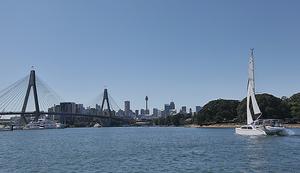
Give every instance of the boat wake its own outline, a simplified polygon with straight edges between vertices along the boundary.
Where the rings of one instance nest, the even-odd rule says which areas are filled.
[[[296,134],[293,130],[289,129],[285,129],[286,133],[286,136],[298,136]],[[300,135],[299,134],[299,136],[300,136]]]

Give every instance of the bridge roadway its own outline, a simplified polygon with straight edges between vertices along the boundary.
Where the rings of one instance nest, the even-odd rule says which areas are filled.
[[[88,117],[99,118],[103,119],[107,119],[111,118],[111,119],[119,121],[128,122],[132,121],[133,120],[126,119],[119,117],[114,116],[108,117],[110,116],[96,115],[86,114],[70,113],[65,113],[49,112],[39,112],[38,114],[41,115],[52,115],[67,116],[71,116]],[[19,112],[0,112],[0,115],[19,115],[23,114],[24,116],[29,117],[36,115],[37,113],[38,112],[23,112],[25,113]]]

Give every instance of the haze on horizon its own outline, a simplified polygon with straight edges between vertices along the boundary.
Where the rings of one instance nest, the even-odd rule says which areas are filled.
[[[0,79],[0,90],[28,74],[34,65],[38,76],[48,83],[64,100],[87,104],[103,91],[104,86],[108,87],[110,94],[122,109],[125,100],[130,100],[132,109],[139,109],[144,107],[144,99],[147,94],[149,98],[149,107],[162,108],[164,104],[173,100],[178,108],[185,105],[194,109],[197,104],[202,106],[211,100],[220,98],[229,99],[242,99],[246,96],[247,68],[250,48],[255,48],[256,80],[256,92],[261,93],[269,93],[279,97],[284,96],[289,96],[300,91],[300,59],[299,54],[300,2],[295,0],[287,1],[272,0],[260,1],[242,1],[234,0],[226,1],[166,0],[162,1],[158,0],[149,1],[141,0],[119,0],[85,1],[81,0],[49,1],[16,1],[5,0],[0,2]]]

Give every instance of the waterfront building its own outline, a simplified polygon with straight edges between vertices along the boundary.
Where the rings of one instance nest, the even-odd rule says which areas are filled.
[[[150,115],[150,110],[148,109],[145,110],[145,115]]]
[[[61,102],[60,105],[60,112],[63,113],[76,113],[76,104],[73,102]],[[74,120],[74,116],[61,116],[60,118],[60,122],[66,124],[74,124],[75,118]]]
[[[139,110],[135,110],[135,116],[138,116],[139,114]]]
[[[76,104],[73,102],[61,102],[60,104],[60,108],[61,112],[66,113],[76,113]]]
[[[81,114],[85,113],[84,112],[84,108],[83,104],[76,104],[76,113]]]
[[[145,109],[141,109],[140,112],[141,115],[145,115]]]
[[[122,110],[120,109],[116,112],[116,116],[123,117],[125,114],[126,113]]]
[[[60,109],[60,105],[54,105],[53,107],[49,108],[48,107],[48,112],[61,112]],[[58,115],[52,115],[50,114],[48,115],[51,120],[59,122],[57,121],[60,121],[60,116]]]
[[[160,112],[157,108],[153,108],[153,115],[152,113],[153,117],[159,117],[160,116]]]

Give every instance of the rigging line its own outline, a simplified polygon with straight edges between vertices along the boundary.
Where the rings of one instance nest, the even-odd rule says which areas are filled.
[[[50,94],[49,93],[49,92],[44,89],[46,88],[40,87],[41,95],[40,93],[40,98],[44,103],[45,106],[49,108],[49,103],[48,103],[51,99],[51,97],[48,97],[52,95]]]
[[[55,104],[60,104],[60,101],[55,99],[55,97],[54,99],[52,95],[47,96],[49,97],[44,97],[46,98],[45,101],[45,102],[49,108],[53,106]]]
[[[27,88],[23,87],[25,88],[21,89],[21,96],[20,94],[19,98],[18,102],[17,102],[20,108],[19,110],[22,111],[22,109],[25,99],[25,97],[27,93]],[[30,91],[31,93],[31,90]],[[28,104],[27,105],[28,107]]]
[[[56,102],[60,100],[54,96],[53,93],[46,91],[45,92],[47,93],[43,93],[45,98],[48,102]],[[44,88],[43,90],[45,90]]]
[[[4,101],[3,99],[3,103],[2,103],[0,108],[7,107],[5,106],[9,103],[10,99],[11,99],[17,94],[22,91],[22,86],[17,86],[19,87],[9,93],[8,94],[6,98],[5,99]]]
[[[46,107],[43,99],[42,98],[39,102],[39,103],[41,107],[40,111],[43,110],[41,111],[46,111]]]
[[[109,95],[109,96],[112,101],[117,107],[119,110],[120,108],[113,98]]]
[[[52,102],[49,98],[49,101],[47,98],[46,103],[49,108],[53,106],[55,104],[59,104],[59,101],[52,100]]]
[[[18,105],[17,110],[18,111],[22,112],[21,111],[22,107],[22,102],[23,102],[25,98],[25,94],[27,93],[23,92],[22,93],[19,98],[17,98],[16,106],[17,105]]]
[[[44,102],[45,98],[44,100],[45,94],[43,91],[43,89],[39,88],[39,93],[38,98],[39,100],[39,104],[41,108],[41,110],[46,111],[47,107],[45,104],[45,100]]]
[[[17,100],[16,99],[24,92],[21,87],[20,87],[18,91],[14,94],[14,96],[10,101],[9,103],[8,101],[5,109],[9,108],[9,107],[13,110],[15,107],[16,106],[15,103]]]
[[[27,77],[25,77],[21,79],[16,82],[8,87],[1,91],[0,92],[1,93],[0,98],[1,100],[1,96],[2,97],[13,90],[14,89],[22,83],[24,82]]]
[[[101,106],[103,97],[103,94],[100,94],[98,95],[90,101],[87,103],[87,106],[93,107],[97,105],[95,104],[97,104]]]
[[[15,92],[17,93],[13,95],[15,95],[11,102],[12,103],[8,103],[10,104],[6,107],[11,109],[8,110],[15,110],[16,105],[16,101],[17,103],[20,96],[21,94],[22,96],[22,92],[23,94],[21,87],[18,92]]]
[[[43,86],[44,85],[39,84],[41,83],[37,81],[37,87],[39,90],[40,95],[39,93],[40,99],[45,99],[45,95],[46,96],[48,92]]]
[[[17,88],[15,89],[17,90],[14,90],[9,93],[1,100],[0,107],[4,107],[7,103],[13,96],[19,92],[20,89],[21,91],[21,87]]]
[[[40,110],[46,111],[47,107],[45,104],[44,99],[39,99],[39,104],[41,108]]]
[[[19,96],[20,93],[21,95],[22,91],[20,88],[17,93],[12,96],[14,97],[11,97],[11,98],[7,103],[4,108],[5,109],[7,109],[7,107],[13,106],[12,103],[15,99],[15,98]]]
[[[26,80],[26,77],[25,77],[21,79],[7,87],[0,91],[0,98],[12,89],[16,86],[20,84],[18,83],[22,83],[25,78]]]
[[[43,97],[44,93],[40,91],[42,91],[40,88],[36,90],[39,90],[37,91],[38,93],[38,98],[39,102],[40,110],[45,110],[46,107],[45,106]]]
[[[13,94],[19,89],[23,87],[23,84],[22,86],[20,82],[20,85],[18,82],[18,84],[11,88],[9,90],[2,94],[2,98],[0,98],[1,102],[2,105],[4,101],[4,104],[11,95],[12,94]]]
[[[46,105],[46,109],[50,108],[52,104],[52,103],[49,102],[56,102],[50,97],[53,97],[50,92],[50,95],[49,92],[45,91],[45,90],[44,88],[40,88],[40,91],[42,91],[42,94],[39,95],[41,95],[40,99],[43,101],[44,105],[45,107]],[[46,92],[43,92],[44,91]]]
[[[57,92],[53,89],[45,82],[40,78],[37,76],[37,80],[48,90],[49,90],[49,92],[54,94],[55,98],[56,96],[58,100],[63,100],[61,96],[57,94]]]
[[[13,103],[10,104],[16,106],[12,108],[13,111],[17,111],[20,104],[19,103],[21,99],[21,96],[24,95],[24,92],[20,92],[16,98],[15,99]]]
[[[45,95],[42,100],[41,98],[41,100],[44,106],[44,111],[47,112],[49,107],[49,106],[46,102]]]
[[[57,102],[53,96],[52,94],[47,91],[46,92],[44,88],[40,88],[41,92],[42,90],[41,99],[43,99],[44,102],[46,106],[51,107],[51,105],[55,102]]]

